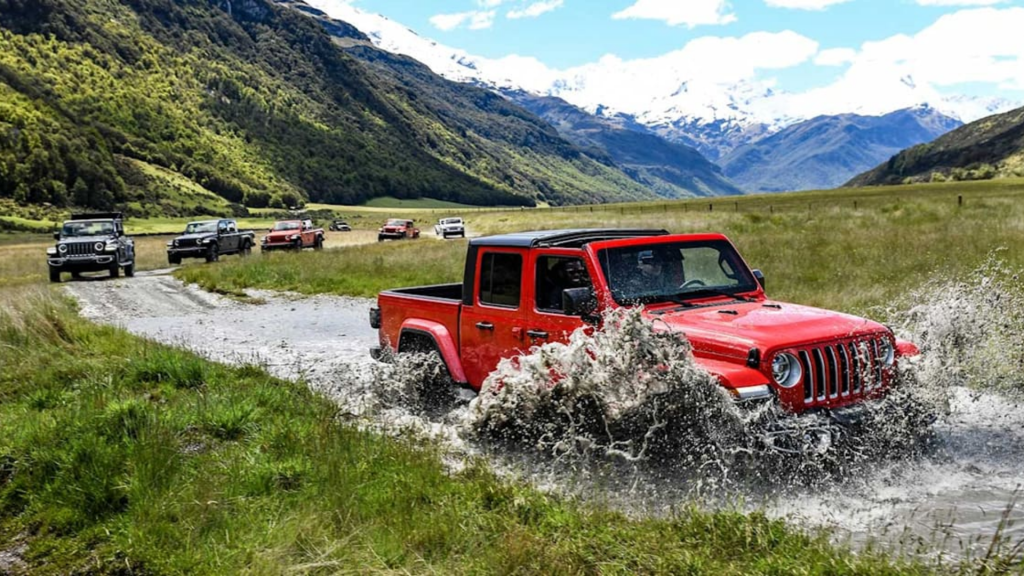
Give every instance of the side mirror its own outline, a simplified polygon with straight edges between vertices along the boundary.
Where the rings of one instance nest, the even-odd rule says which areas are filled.
[[[765,277],[763,273],[760,269],[755,269],[752,271],[755,278],[761,286],[762,290],[766,289],[766,284]]]
[[[562,291],[562,308],[566,315],[583,317],[585,320],[594,315],[597,309],[597,300],[592,289],[588,287],[580,287],[576,288],[567,288]]]
[[[60,232],[54,232],[53,234],[53,238],[56,240],[60,240]]]

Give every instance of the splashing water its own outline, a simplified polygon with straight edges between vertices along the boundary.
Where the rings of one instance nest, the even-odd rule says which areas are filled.
[[[466,425],[478,438],[528,446],[561,458],[602,454],[632,462],[650,459],[662,460],[674,454],[691,467],[722,460],[725,452],[743,436],[744,418],[716,379],[695,364],[689,341],[670,332],[658,330],[636,310],[614,310],[606,315],[601,330],[577,330],[567,344],[550,343],[535,349],[531,353],[503,360],[485,382],[480,395],[470,404]]]

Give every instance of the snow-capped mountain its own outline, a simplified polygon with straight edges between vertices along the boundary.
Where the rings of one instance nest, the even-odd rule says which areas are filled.
[[[852,113],[865,116],[880,116],[898,110],[926,106],[964,123],[1020,105],[1001,98],[948,97],[906,75],[885,79],[886,90],[879,90],[877,76],[870,83],[849,75],[841,82],[797,94],[779,90],[770,82],[716,75],[706,62],[696,75],[693,56],[684,49],[652,59],[625,61],[611,54],[587,65],[565,70],[553,70],[534,58],[513,55],[492,60],[435,42],[386,17],[361,10],[342,0],[306,0],[310,5],[359,28],[379,49],[414,57],[448,80],[471,83],[501,91],[524,91],[543,96],[556,96],[593,114],[639,124],[664,137],[696,147],[713,161],[741,145],[814,117]],[[796,43],[807,40],[792,32],[776,34],[776,41]]]

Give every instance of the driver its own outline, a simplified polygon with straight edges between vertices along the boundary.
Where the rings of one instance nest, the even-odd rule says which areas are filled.
[[[562,303],[562,294],[565,289],[591,286],[589,276],[581,260],[574,258],[565,258],[557,261],[549,273],[549,288],[545,296],[545,308],[552,310],[564,311]]]

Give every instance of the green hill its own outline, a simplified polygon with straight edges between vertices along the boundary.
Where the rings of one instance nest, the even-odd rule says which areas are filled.
[[[1024,176],[1024,108],[1019,108],[1008,112],[993,115],[963,126],[928,143],[912,147],[900,152],[881,165],[850,180],[846,186],[859,186],[940,180],[980,180],[998,177]]]
[[[551,127],[517,107],[497,106],[478,90],[466,87],[457,105],[443,111],[431,104],[449,98],[450,93],[426,94],[422,90],[444,86],[439,78],[408,80],[393,68],[363,63],[343,51],[317,21],[266,0],[223,2],[199,0],[0,0],[0,197],[27,204],[105,208],[125,205],[133,214],[190,213],[210,201],[205,189],[224,199],[217,210],[286,205],[304,200],[337,204],[357,204],[376,197],[428,198],[474,205],[522,205],[619,200],[654,196],[617,170],[601,165],[558,137]]]

